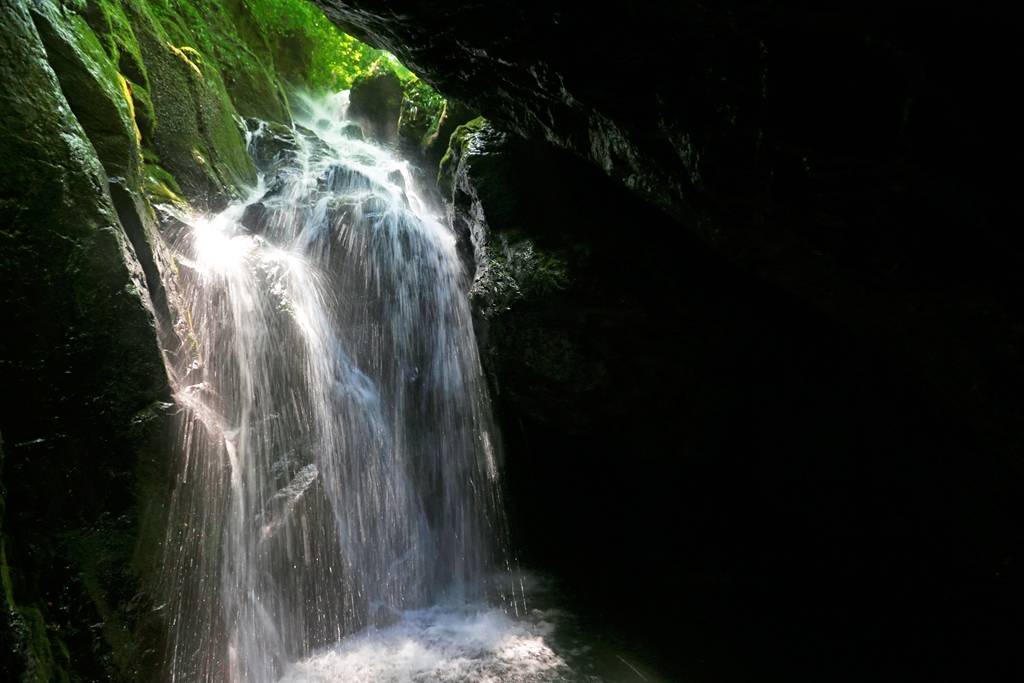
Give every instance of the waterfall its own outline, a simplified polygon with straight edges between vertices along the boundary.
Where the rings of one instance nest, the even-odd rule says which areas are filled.
[[[490,605],[464,613],[466,618],[499,623],[515,602],[493,577],[507,571],[496,437],[472,327],[465,275],[452,232],[429,209],[406,162],[362,137],[345,118],[346,93],[319,100],[305,99],[294,127],[251,125],[247,143],[262,172],[259,185],[246,197],[214,215],[178,215],[177,232],[169,237],[177,269],[167,286],[177,303],[179,348],[168,354],[179,412],[174,487],[168,517],[161,582],[168,631],[167,678],[176,681],[273,681],[297,675],[293,666],[347,639],[433,627],[466,605]],[[535,665],[551,653],[531,653]]]

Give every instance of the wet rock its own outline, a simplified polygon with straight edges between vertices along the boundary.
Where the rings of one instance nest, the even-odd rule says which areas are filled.
[[[0,158],[17,161],[0,174],[0,308],[10,333],[0,337],[0,385],[21,390],[0,392],[0,429],[4,438],[3,594],[13,633],[4,633],[0,665],[4,679],[65,680],[71,675],[94,680],[118,677],[116,658],[132,671],[147,671],[143,649],[125,643],[150,617],[146,589],[132,568],[151,561],[153,548],[136,535],[146,504],[135,497],[146,486],[154,486],[148,499],[156,506],[164,499],[158,473],[147,458],[160,456],[149,439],[147,410],[170,395],[147,280],[159,258],[137,258],[148,246],[150,217],[144,204],[136,204],[139,178],[132,171],[133,139],[114,139],[124,128],[127,99],[118,104],[100,81],[90,96],[86,79],[103,75],[98,54],[77,52],[78,44],[52,23],[65,20],[51,4],[33,3],[35,23],[26,3],[6,4],[0,31],[0,107],[5,116]],[[114,206],[106,168],[126,171],[125,184],[115,186],[120,206]],[[103,545],[81,546],[72,539],[105,538]],[[44,33],[55,57],[52,65],[40,34]],[[76,103],[74,108],[62,90],[65,82]],[[76,106],[89,125],[78,120]]]
[[[278,197],[284,192],[286,185],[286,179],[280,175],[274,175],[267,184],[267,188],[260,200],[264,201]]]
[[[148,90],[141,84],[127,80],[126,85],[130,92],[134,113],[134,119],[139,132],[139,139],[143,147],[153,148],[156,126],[156,114]]]
[[[369,136],[383,143],[393,143],[397,141],[399,120],[403,101],[403,87],[397,76],[389,70],[380,70],[357,79],[351,87],[348,113],[349,117],[364,124]]]
[[[252,234],[262,234],[266,228],[266,224],[270,214],[263,202],[256,202],[246,207],[239,221],[242,226]]]
[[[317,0],[329,17],[373,44],[388,48],[447,97],[466,102],[504,130],[571,151],[675,219],[678,224],[748,270],[781,285],[835,319],[860,331],[926,376],[927,380],[1018,459],[1024,454],[1024,400],[1000,398],[1024,395],[1018,277],[1024,246],[1002,228],[1021,221],[1019,206],[1007,200],[1016,190],[1003,170],[1006,147],[1023,148],[1016,107],[994,113],[979,105],[1013,81],[1012,65],[1021,62],[1020,43],[992,11],[938,18],[943,29],[927,28],[911,5],[842,5],[811,15],[795,6],[644,2],[616,14],[616,38],[601,41],[596,15],[585,6],[502,3],[485,7],[457,0],[436,4],[374,0]],[[958,36],[953,50],[943,35]]]
[[[924,677],[971,679],[978,660],[991,678],[1019,669],[1017,623],[1000,605],[1021,603],[1022,581],[978,556],[1020,558],[1022,545],[1003,519],[1018,518],[1024,410],[1021,297],[1022,243],[1005,228],[1022,221],[1002,155],[1021,148],[1018,107],[996,113],[985,103],[1011,83],[1022,46],[988,9],[925,25],[911,5],[838,5],[810,14],[794,5],[640,3],[616,14],[616,39],[596,40],[599,18],[585,6],[432,4],[327,0],[328,11],[391,47],[445,94],[478,106],[499,131],[569,150],[664,214],[634,206],[599,182],[578,193],[579,169],[551,178],[554,162],[539,156],[495,184],[495,200],[486,198],[486,161],[456,143],[440,178],[465,244],[476,233],[500,255],[530,239],[537,253],[551,248],[547,240],[576,224],[581,234],[562,253],[570,267],[568,287],[539,300],[517,293],[516,253],[488,286],[478,330],[501,390],[497,395],[506,430],[511,498],[554,563],[588,529],[600,529],[579,547],[602,566],[616,565],[602,550],[610,536],[638,538],[637,554],[612,571],[635,586],[647,548],[679,538],[687,569],[644,572],[649,588],[618,597],[621,605],[644,604],[630,628],[670,609],[665,587],[679,583],[709,598],[707,614],[729,612],[718,632],[735,648],[737,602],[800,611],[809,628],[782,617],[743,644],[761,674],[736,679],[847,680],[871,675],[883,659],[852,656],[838,667],[828,654],[799,663],[776,646],[799,639],[826,649],[874,640],[908,652],[902,626],[878,627],[874,615],[899,613],[901,622],[929,623],[910,639],[941,662]],[[934,585],[955,593],[983,583],[991,601],[934,608]],[[965,623],[981,623],[999,644],[950,638]],[[919,657],[892,656],[906,678],[921,677]],[[663,518],[701,520],[690,536]],[[596,524],[609,500],[629,500]],[[521,194],[552,215],[513,204]],[[575,205],[579,215],[552,220],[563,205]],[[578,504],[588,509],[553,533]],[[534,515],[539,500],[566,500]],[[941,531],[931,519],[957,519]],[[856,433],[857,446],[833,436]],[[587,494],[568,495],[585,479]],[[672,407],[652,421],[661,401]],[[751,439],[736,434],[756,423]],[[672,660],[679,642],[665,642]]]
[[[642,557],[652,541],[695,551],[702,559],[659,561],[660,567],[642,571],[647,588],[605,593],[609,602],[639,606],[630,627],[641,629],[647,614],[671,602],[665,589],[693,566],[703,575],[755,585],[744,594],[764,599],[778,581],[759,585],[753,577],[766,572],[791,586],[784,600],[812,606],[845,573],[819,558],[821,546],[888,572],[893,564],[883,542],[850,549],[845,539],[803,550],[803,539],[822,526],[846,533],[864,523],[883,530],[897,518],[916,526],[916,533],[930,538],[930,517],[946,509],[942,494],[922,506],[911,523],[900,511],[889,517],[865,504],[851,525],[848,505],[863,489],[846,484],[849,467],[866,467],[862,485],[915,486],[924,479],[943,492],[968,468],[1005,496],[1010,488],[997,483],[1003,466],[950,456],[957,464],[945,469],[935,465],[933,447],[906,449],[900,442],[937,444],[958,431],[942,432],[944,418],[923,417],[936,408],[911,372],[906,384],[847,331],[834,329],[812,309],[795,304],[786,294],[727,265],[699,243],[648,238],[670,232],[675,224],[584,164],[543,144],[525,142],[478,121],[457,131],[441,171],[442,191],[454,225],[463,229],[476,272],[471,291],[475,328],[502,422],[508,463],[506,480],[524,544],[582,583],[590,561],[603,561],[616,576],[636,577],[635,559],[608,561],[605,543],[609,527],[632,539],[644,523],[656,531],[627,542]],[[820,613],[846,615],[857,603],[870,602],[874,611],[905,590],[882,579],[851,598],[840,596]],[[716,518],[707,537],[678,541],[675,519],[724,509],[743,511],[740,518]],[[737,411],[758,423],[757,436],[736,445],[732,437]],[[751,456],[751,450],[768,436],[786,444],[786,458]],[[817,435],[847,432],[879,434],[868,449]],[[784,578],[809,565],[828,577],[806,589],[806,576]],[[730,569],[721,560],[739,555],[758,565],[758,570]],[[678,643],[649,632],[643,640],[675,652]],[[795,546],[780,567],[774,549],[780,538]],[[914,420],[886,420],[893,412],[915,411]],[[1006,502],[1002,512],[986,518],[985,527],[1019,504]],[[629,502],[609,509],[607,500],[629,493]],[[950,535],[934,549],[914,552],[945,554]],[[793,492],[792,502],[778,502],[778,490]],[[732,592],[712,604],[711,612],[728,604]],[[932,575],[935,566],[925,561],[919,576]],[[917,558],[898,565],[913,573]],[[748,410],[752,390],[762,396]],[[586,492],[568,492],[586,480]],[[731,540],[722,551],[722,529]],[[808,478],[809,466],[822,475]]]
[[[270,173],[292,162],[299,150],[299,144],[297,140],[295,131],[287,125],[271,122],[247,120],[250,138],[248,148],[254,162],[259,170],[265,173]]]
[[[60,82],[62,92],[72,110],[89,137],[108,175],[125,177],[133,187],[139,183],[142,163],[141,150],[136,136],[134,104],[129,83],[117,72],[117,67],[107,55],[92,42],[96,39],[88,28],[77,32],[68,25],[54,5],[47,3],[32,4],[34,21],[47,51],[48,57]]]
[[[330,167],[318,180],[318,186],[325,190],[336,191],[345,188],[362,188],[368,190],[375,190],[383,192],[383,188],[368,176],[352,166],[337,164]]]
[[[346,137],[357,140],[363,140],[364,136],[363,131],[360,125],[355,123],[348,123],[342,129],[342,134]]]
[[[255,167],[245,147],[244,132],[239,126],[238,112],[228,94],[217,62],[200,54],[180,49],[161,38],[161,29],[140,16],[133,26],[139,52],[150,74],[159,73],[159,77],[150,77],[148,92],[156,119],[152,147],[162,166],[172,173],[184,192],[193,203],[213,209],[223,208],[228,197],[239,193],[243,187],[254,185],[256,178]]]
[[[490,231],[513,228],[516,224],[514,211],[519,201],[515,190],[521,182],[512,171],[510,163],[514,157],[507,154],[508,136],[497,130],[481,116],[455,129],[450,138],[450,143],[439,165],[437,185],[444,201],[448,206],[449,214],[458,238],[458,245],[470,273],[480,276],[487,271],[487,256]]]
[[[351,223],[360,205],[357,200],[333,198],[328,202],[327,209],[327,220],[330,225],[336,229],[343,224],[347,225]]]
[[[363,216],[381,216],[392,210],[393,206],[390,200],[381,195],[376,194],[372,194],[362,199],[360,205],[360,209]]]
[[[405,179],[402,173],[397,170],[389,172],[387,177],[390,182],[405,190],[406,186],[405,183]]]
[[[308,147],[310,155],[311,161],[319,161],[330,157],[333,153],[328,145],[313,131],[303,126],[295,124],[294,129]]]
[[[553,295],[569,286],[569,263],[565,253],[539,247],[535,240],[569,229],[556,226],[564,219],[530,211],[525,195],[535,196],[540,192],[527,188],[522,179],[530,174],[543,183],[551,183],[555,177],[550,168],[556,159],[548,159],[496,130],[482,117],[455,129],[439,171],[438,185],[458,240],[458,247],[473,278],[469,296],[477,319],[477,333],[490,369],[509,364],[503,356],[508,350],[490,332],[510,324],[523,324],[518,313],[558,299]],[[557,381],[565,381],[564,373],[573,372],[571,363],[562,363],[557,373]],[[520,331],[525,336],[532,334],[527,328]],[[560,366],[552,362],[549,370]],[[540,168],[531,166],[536,159]]]
[[[435,128],[429,131],[422,142],[422,152],[428,166],[436,167],[440,162],[448,148],[451,136],[459,126],[479,117],[479,113],[458,101],[450,98],[446,101]]]

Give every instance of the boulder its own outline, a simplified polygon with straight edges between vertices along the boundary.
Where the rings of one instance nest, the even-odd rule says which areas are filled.
[[[403,87],[398,77],[391,70],[378,70],[359,78],[353,83],[350,93],[348,117],[363,124],[369,136],[382,143],[391,144],[397,142],[399,121],[403,99]]]
[[[246,124],[248,135],[247,147],[257,168],[264,173],[272,173],[294,160],[299,148],[299,143],[294,129],[284,124],[252,119],[247,119]]]
[[[356,140],[364,140],[364,134],[360,125],[355,123],[349,123],[342,127],[342,134],[346,137]]]
[[[249,205],[245,208],[239,221],[242,226],[252,234],[260,234],[264,232],[270,214],[263,202],[256,202]]]

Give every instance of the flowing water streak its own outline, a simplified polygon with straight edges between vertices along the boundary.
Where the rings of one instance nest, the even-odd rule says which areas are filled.
[[[467,301],[465,275],[451,232],[433,217],[418,194],[407,164],[378,146],[347,136],[344,95],[307,103],[303,125],[286,132],[263,124],[250,128],[249,148],[263,164],[260,184],[248,198],[213,216],[185,216],[174,245],[181,346],[170,369],[180,407],[179,461],[168,521],[162,581],[169,632],[166,659],[170,681],[274,681],[312,652],[368,626],[393,624],[411,611],[477,599],[493,569],[505,564],[494,433]]]

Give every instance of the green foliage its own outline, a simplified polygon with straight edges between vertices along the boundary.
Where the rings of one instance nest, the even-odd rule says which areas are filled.
[[[446,103],[445,99],[428,85],[413,75],[409,80],[403,83],[403,97],[399,122],[399,136],[404,147],[411,153],[424,154],[427,147],[437,132],[441,122]]]
[[[445,105],[445,98],[427,84],[419,79],[410,72],[408,79],[403,80],[404,92],[405,99],[412,105],[424,111],[431,112],[432,117],[438,115]],[[401,80],[402,75],[396,71]]]
[[[487,120],[482,117],[477,117],[455,128],[448,142],[448,146],[439,163],[438,182],[439,187],[446,188],[453,188],[460,160],[469,150],[469,144],[473,137],[488,126]]]
[[[305,85],[315,89],[335,91],[349,88],[356,78],[371,71],[378,64],[399,72],[395,65],[408,73],[391,55],[371,47],[343,32],[326,17],[319,8],[307,0],[246,0],[247,5],[262,30],[270,41],[283,45],[290,44],[309,51]]]
[[[182,204],[186,202],[182,197],[182,191],[173,175],[158,165],[146,163],[145,168],[145,189],[152,202],[159,203]]]

